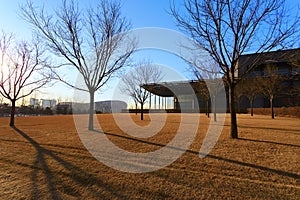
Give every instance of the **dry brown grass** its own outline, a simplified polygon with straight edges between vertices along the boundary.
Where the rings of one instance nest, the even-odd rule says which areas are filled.
[[[229,122],[227,118],[221,137],[211,153],[203,159],[199,158],[198,153],[205,133],[207,129],[208,119],[202,115],[198,133],[190,149],[171,165],[158,171],[139,174],[132,174],[118,171],[105,166],[93,157],[83,146],[75,130],[72,116],[29,117],[16,119],[16,130],[7,126],[9,120],[5,118],[0,119],[0,173],[0,199],[300,199],[300,119],[280,117],[274,120],[267,116],[260,116],[238,115],[240,139],[236,140],[229,139]],[[107,136],[116,144],[125,149],[136,152],[152,151],[167,143],[174,137],[180,120],[178,114],[168,114],[168,122],[159,134],[146,140],[147,143],[121,136],[129,136],[124,133],[114,124],[112,115],[97,115],[104,130],[115,135],[111,134]],[[145,122],[139,122],[139,116],[131,115],[141,126],[149,123],[147,116]]]

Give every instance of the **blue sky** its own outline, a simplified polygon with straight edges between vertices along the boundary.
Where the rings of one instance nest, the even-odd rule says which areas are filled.
[[[133,29],[147,27],[158,27],[176,30],[176,27],[173,18],[167,13],[169,8],[169,1],[153,0],[154,1],[144,0],[121,0],[122,9],[122,13],[131,23]],[[8,1],[0,0],[1,5],[0,10],[0,30],[3,30],[7,33],[14,33],[17,39],[30,39],[32,34],[30,25],[25,22],[20,16],[19,4],[20,5],[26,1],[19,0]],[[149,59],[153,62],[171,67],[183,74],[187,72],[187,67],[184,62],[172,54],[160,51],[144,50],[144,51],[136,53],[135,58],[138,59]],[[59,83],[54,85],[54,87],[44,89],[40,92],[32,94],[32,97],[39,98],[52,98],[64,100],[72,100],[73,93],[71,89],[62,84]],[[116,85],[119,79],[114,79],[96,95],[96,100],[105,100],[110,99],[114,91],[115,83]],[[49,8],[48,11],[52,11],[61,4],[61,0],[55,0],[47,1],[33,1],[35,5],[40,5],[44,4],[45,8]],[[82,6],[96,5],[98,1],[94,0],[88,1],[79,1],[79,5]],[[77,76],[75,72],[72,76]]]
[[[168,28],[169,29],[177,30],[173,17],[168,14],[169,6],[169,0],[121,0],[123,15],[127,17],[127,19],[131,21],[133,28],[154,27]],[[0,0],[0,31],[4,30],[7,33],[14,33],[17,39],[27,39],[31,37],[31,27],[18,15],[20,14],[19,5],[26,1],[20,0],[14,0],[10,1],[4,0]],[[154,62],[167,66],[176,70],[188,78],[190,78],[187,72],[187,67],[184,62],[175,56],[165,52],[157,51],[142,51],[135,56],[138,58],[148,58]],[[39,98],[49,97],[59,99],[68,100],[72,100],[72,90],[60,84],[56,84],[53,88],[43,89],[43,93],[37,93],[33,95]],[[105,100],[110,99],[116,80],[115,83],[111,82],[105,90],[101,92],[96,96],[96,100]],[[39,5],[44,4],[47,9],[52,10],[60,4],[62,0],[42,0],[38,1],[34,1],[34,3]],[[79,1],[80,6],[96,5],[97,0],[86,0],[84,1]],[[292,0],[288,0],[287,5],[295,8],[300,5],[299,1]],[[179,4],[183,1],[174,1]]]

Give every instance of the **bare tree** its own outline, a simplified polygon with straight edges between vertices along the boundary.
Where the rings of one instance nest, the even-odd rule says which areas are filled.
[[[184,0],[183,9],[178,9],[175,4],[171,5],[171,13],[176,20],[178,27],[190,36],[193,40],[198,48],[201,48],[209,54],[212,58],[220,67],[220,72],[224,74],[225,79],[229,89],[229,104],[231,116],[231,138],[238,138],[238,134],[235,101],[235,88],[240,78],[244,77],[256,66],[256,62],[252,62],[245,70],[241,70],[243,66],[238,62],[241,55],[249,51],[256,53],[267,52],[276,48],[285,48],[292,44],[292,40],[296,38],[299,31],[299,25],[300,21],[298,17],[288,16],[293,12],[287,12],[284,6],[285,0],[192,0]]]
[[[198,80],[202,82],[205,86],[200,85],[200,92],[204,97],[207,101],[207,106],[209,105],[208,101],[211,100],[212,109],[215,123],[217,120],[217,106],[216,108],[217,102],[217,97],[221,91],[221,89],[223,85],[223,80],[219,77],[218,76],[219,74],[216,67],[215,63],[210,63],[210,64],[207,68],[207,70],[203,70],[203,67],[198,65],[196,61],[192,66],[194,73]]]
[[[299,102],[295,99],[298,97],[300,97],[300,48],[296,49],[295,49],[292,54],[288,55],[289,61],[288,63],[291,67],[290,73],[291,71],[291,73],[289,77],[289,88],[286,92],[286,94],[290,97],[289,100],[289,104],[293,106],[298,105],[299,105]]]
[[[241,103],[241,98],[245,95],[244,86],[245,88],[244,83],[243,85],[240,81],[236,86],[235,96],[237,105],[237,111],[240,115],[241,111],[240,105]]]
[[[277,67],[272,65],[273,64],[268,64],[265,69],[264,72],[264,76],[262,77],[257,78],[258,82],[258,83],[260,86],[260,92],[268,98],[270,103],[271,115],[272,119],[276,118],[275,117],[274,108],[274,99],[283,88],[282,84],[283,78],[283,77],[278,74],[278,70]]]
[[[289,82],[288,86],[290,87],[282,93],[288,96],[288,106],[300,106],[299,101],[296,99],[300,97],[300,82],[298,77],[298,80],[292,76],[293,77],[287,77],[287,81]]]
[[[216,123],[217,119],[217,100],[219,95],[222,91],[223,88],[224,90],[224,86],[223,79],[218,77],[217,74],[218,73],[215,73],[208,77],[210,78],[205,81],[208,86],[208,88],[210,95],[212,103],[212,109],[214,117],[214,120]]]
[[[292,49],[291,51],[287,52],[285,56],[288,63],[291,67],[291,75],[300,75],[300,48],[296,48],[298,49]]]
[[[125,18],[121,16],[121,4],[115,1],[102,0],[97,8],[91,8],[85,12],[79,10],[78,6],[72,1],[68,2],[64,0],[61,8],[57,11],[55,15],[46,14],[44,10],[36,8],[30,2],[22,7],[24,17],[44,39],[51,52],[61,58],[66,62],[58,66],[61,67],[70,66],[78,71],[81,75],[84,81],[83,86],[79,86],[72,83],[64,78],[60,74],[56,73],[58,79],[69,86],[82,91],[88,92],[90,96],[89,117],[89,124],[88,129],[93,131],[94,111],[94,100],[95,92],[99,90],[102,86],[106,84],[115,73],[128,63],[129,58],[133,53],[135,49],[135,44],[134,39],[127,37],[126,32],[130,29],[130,24]]]
[[[244,86],[244,94],[247,98],[249,100],[250,108],[250,115],[252,116],[254,115],[253,108],[254,104],[253,106],[254,101],[259,93],[260,89],[259,81],[258,78],[254,77],[256,78],[247,78],[241,81]]]
[[[208,118],[210,117],[210,110],[209,106],[210,102],[210,94],[206,84],[205,83],[204,79],[199,69],[195,68],[194,65],[191,68],[193,75],[197,80],[199,82],[197,90],[198,92],[204,100],[205,102],[205,113]]]
[[[136,99],[137,98],[133,98],[135,105],[135,115],[139,114],[138,113],[138,103]]]
[[[158,83],[163,77],[162,71],[156,66],[149,63],[144,62],[140,62],[142,63],[139,63],[137,68],[127,74],[123,76],[122,80],[123,82],[123,86],[121,90],[128,94],[131,98],[132,97],[136,104],[139,103],[141,107],[141,120],[143,120],[143,111],[144,105],[150,94],[148,91],[141,87],[144,84],[154,83]]]
[[[210,98],[209,91],[207,87],[207,86],[202,84],[199,89],[200,94],[201,94],[205,101],[205,105],[206,115],[209,119],[210,116],[210,106],[209,108],[210,102]]]
[[[18,42],[13,45],[12,42],[14,42],[12,37],[7,35],[3,34],[0,40],[0,50],[1,54],[0,65],[1,69],[0,74],[0,94],[11,102],[10,122],[9,125],[14,126],[15,122],[14,117],[15,115],[16,101],[29,95],[46,85],[52,78],[51,73],[46,72],[46,60],[43,55],[43,52],[38,44],[30,44],[24,41],[18,43]]]
[[[238,83],[236,86],[236,96],[237,100],[238,110],[240,113],[240,103],[241,97],[245,97],[249,100],[250,108],[250,113],[252,117],[253,115],[253,105],[254,101],[259,93],[259,92],[261,88],[259,84],[260,81],[258,80],[261,80],[256,77],[252,77],[254,78],[245,78],[238,82]]]

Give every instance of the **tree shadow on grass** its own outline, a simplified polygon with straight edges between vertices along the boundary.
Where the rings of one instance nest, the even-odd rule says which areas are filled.
[[[39,143],[39,145],[46,146],[55,147],[64,149],[77,150],[86,151],[86,149],[84,148],[69,146],[65,145],[53,144],[43,143]],[[0,139],[0,141],[8,142],[17,143],[28,143],[29,141],[18,140],[12,139]]]
[[[237,138],[240,140],[248,141],[253,142],[264,143],[278,145],[284,146],[295,147],[300,148],[300,145],[292,144],[284,143],[269,141],[263,140],[259,140],[244,138]]]
[[[69,195],[76,197],[80,197],[80,193],[71,186],[69,182],[64,184],[62,180],[56,180],[59,178],[54,174],[54,170],[50,168],[49,164],[47,163],[46,156],[50,157],[56,161],[69,172],[59,172],[61,176],[71,179],[75,183],[82,186],[88,190],[92,194],[100,198],[102,195],[100,192],[92,188],[91,186],[95,185],[104,189],[108,192],[114,197],[123,199],[127,197],[123,195],[119,191],[113,188],[113,186],[107,184],[97,177],[92,174],[85,171],[71,163],[63,159],[58,156],[52,151],[41,146],[40,144],[25,133],[16,127],[13,127],[14,130],[29,142],[30,142],[37,152],[32,168],[33,170],[31,175],[32,187],[31,195],[31,199],[40,199],[39,190],[39,172],[42,172],[44,174],[47,185],[48,192],[51,199],[62,199],[59,189],[56,187],[58,182],[59,181],[59,185],[63,185],[63,192]]]
[[[71,163],[71,162],[63,159],[57,155],[57,152],[47,149],[18,128],[14,127],[14,130],[30,143],[35,149],[37,153],[32,166],[23,165],[32,168],[31,178],[32,184],[31,199],[40,199],[41,197],[40,174],[44,175],[48,193],[51,199],[62,199],[61,192],[78,198],[81,196],[78,189],[73,189],[78,185],[85,188],[88,191],[99,198],[103,195],[98,188],[102,188],[109,193],[111,198],[127,199],[128,197],[121,193],[125,190],[121,190],[116,185],[108,184],[103,181],[98,177],[94,176],[94,174],[87,172]],[[300,179],[300,175],[292,172],[287,172],[280,170],[241,161],[231,159],[209,154],[206,158],[214,159],[237,165],[269,172],[294,179]],[[195,155],[199,155],[199,152],[188,150],[178,148],[159,143],[151,142],[139,139],[112,133],[96,131],[96,132],[128,140],[131,140],[145,144],[154,146],[171,148],[173,150],[186,152]],[[47,158],[51,158],[64,168],[65,170],[57,172],[49,164]],[[59,183],[61,187],[57,187]],[[96,186],[97,188],[93,188],[92,186]]]
[[[284,128],[270,127],[266,127],[252,126],[248,126],[240,125],[237,127],[242,128],[252,128],[266,130],[282,131],[294,133],[300,133],[300,129],[294,129]]]
[[[267,167],[245,162],[222,157],[210,154],[209,154],[205,156],[208,158],[224,161],[229,163],[252,168],[270,172],[273,173],[283,176],[289,177],[291,178],[300,179],[300,175],[295,173],[289,172],[284,171]],[[104,132],[96,130],[94,130],[95,132],[100,133],[111,136],[134,141],[154,146],[170,148],[170,149],[174,150],[187,152],[187,153],[199,155],[199,152],[198,152],[191,150],[187,150],[159,143],[151,142],[139,139],[113,133]]]

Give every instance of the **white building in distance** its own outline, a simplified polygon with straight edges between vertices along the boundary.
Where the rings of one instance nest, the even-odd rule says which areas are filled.
[[[47,108],[54,109],[56,108],[57,101],[54,99],[43,99],[41,100],[42,102],[42,107],[43,109]]]
[[[30,106],[34,108],[38,108],[40,106],[39,101],[39,99],[34,98],[30,98]]]

